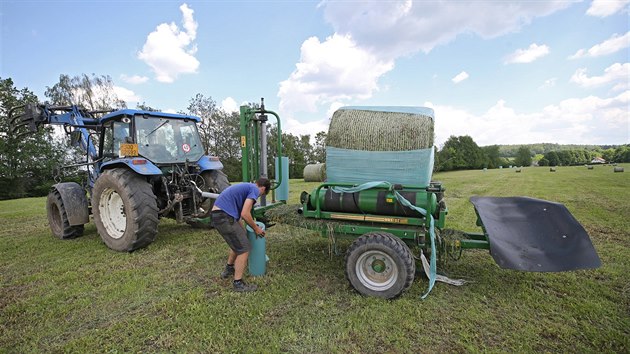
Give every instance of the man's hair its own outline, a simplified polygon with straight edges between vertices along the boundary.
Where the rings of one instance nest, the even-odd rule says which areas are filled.
[[[260,177],[256,182],[256,185],[259,187],[265,187],[265,193],[266,195],[269,191],[271,187],[271,181],[268,179],[264,177]]]

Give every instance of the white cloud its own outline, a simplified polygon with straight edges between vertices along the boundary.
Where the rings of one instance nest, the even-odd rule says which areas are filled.
[[[576,59],[584,57],[596,57],[611,54],[630,46],[630,31],[622,36],[615,34],[610,38],[603,42],[594,46],[587,50],[583,49],[578,50],[575,54],[569,57],[569,59]]]
[[[604,74],[601,76],[595,76],[589,77],[587,74],[587,69],[585,68],[578,69],[571,77],[570,82],[576,83],[579,86],[587,88],[600,86],[612,83],[616,83],[615,90],[626,89],[628,88],[628,82],[630,75],[630,63],[619,64],[621,63],[615,63],[604,70]]]
[[[228,97],[221,102],[221,107],[224,111],[229,113],[231,112],[235,112],[239,111],[239,107],[235,100],[232,97]]]
[[[320,6],[324,8],[324,16],[339,35],[351,35],[358,45],[371,51],[383,58],[394,58],[415,53],[419,51],[430,52],[435,46],[445,44],[453,40],[462,33],[475,34],[483,38],[492,38],[516,31],[537,17],[546,16],[567,7],[576,2],[570,0],[562,1],[525,1],[521,2],[487,1],[416,1],[407,0],[403,1],[368,1],[364,2],[348,1],[323,1]]]
[[[541,89],[545,89],[549,88],[554,87],[557,81],[557,78],[552,78],[545,80],[545,82],[538,88]]]
[[[283,118],[283,124],[282,128],[283,132],[287,132],[297,136],[302,135],[310,135],[312,144],[314,141],[315,135],[319,132],[323,131],[327,133],[329,125],[329,118],[304,123],[297,120],[293,118]]]
[[[123,87],[117,86],[113,86],[114,93],[115,93],[118,98],[126,102],[139,102],[141,99],[141,97],[131,90],[128,89]]]
[[[495,144],[526,144],[534,142],[550,142],[564,144],[624,144],[630,142],[628,114],[627,108],[630,101],[630,91],[626,91],[612,98],[587,97],[567,99],[557,104],[544,107],[540,112],[530,113],[520,113],[509,107],[505,101],[501,100],[481,115],[474,115],[462,109],[447,106],[433,105],[436,116],[436,145],[441,147],[451,134],[455,136],[470,135],[479,146]]]
[[[598,17],[606,17],[612,15],[616,13],[625,7],[630,1],[630,0],[593,0],[589,8],[586,13],[588,15]]]
[[[371,97],[374,91],[378,90],[377,81],[379,77],[393,69],[394,65],[392,60],[382,60],[364,49],[357,46],[350,36],[341,36],[336,34],[321,42],[315,37],[311,37],[302,44],[300,62],[296,64],[296,68],[287,80],[281,82],[278,94],[280,101],[280,110],[287,112],[303,111],[312,112],[316,110],[318,105],[357,98],[364,99]]]
[[[540,45],[533,43],[526,49],[518,49],[513,53],[507,56],[505,60],[505,64],[518,63],[530,63],[550,53],[548,45]]]
[[[335,111],[344,106],[345,105],[341,102],[332,102],[327,111],[326,116],[327,118],[331,118],[333,115]],[[328,129],[324,130],[327,131],[327,130]]]
[[[324,0],[317,6],[323,9],[325,18],[333,26],[335,33],[323,42],[313,36],[302,44],[300,61],[288,79],[280,83],[279,93],[281,110],[313,112],[321,105],[353,99],[366,99],[379,89],[378,82],[380,77],[394,68],[394,61],[401,56],[414,54],[419,51],[430,52],[435,46],[448,43],[461,34],[475,34],[483,38],[492,38],[518,30],[534,18],[548,15],[572,5],[572,0],[519,2],[519,3],[495,1],[488,2],[468,1],[446,2],[401,0],[397,1],[342,2]]]
[[[469,74],[464,71],[463,71],[451,79],[455,84],[457,84],[469,78]]]
[[[124,81],[131,84],[139,84],[147,82],[149,78],[145,76],[134,75],[132,76],[128,76],[124,74],[120,74],[120,78]]]
[[[180,5],[183,16],[183,31],[174,23],[169,24],[165,23],[158,25],[155,31],[149,34],[141,52],[138,54],[138,58],[143,61],[152,68],[156,76],[156,80],[161,82],[170,83],[174,81],[180,74],[195,73],[199,66],[199,62],[194,56],[197,50],[196,45],[192,43],[196,37],[197,23],[193,18],[193,10],[189,8],[187,4]]]

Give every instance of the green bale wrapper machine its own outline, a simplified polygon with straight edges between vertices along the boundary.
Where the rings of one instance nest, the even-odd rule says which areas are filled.
[[[326,162],[328,179],[310,192],[301,192],[300,204],[285,205],[289,192],[273,193],[270,205],[264,200],[253,211],[254,217],[268,224],[278,222],[318,231],[324,236],[333,239],[347,237],[353,240],[345,255],[345,273],[350,285],[361,294],[386,298],[398,297],[411,286],[416,275],[416,262],[420,263],[429,280],[428,294],[436,281],[457,282],[437,274],[437,262],[449,253],[470,249],[487,249],[501,268],[525,271],[557,272],[600,267],[600,260],[585,230],[562,204],[525,197],[511,197],[503,198],[475,196],[471,200],[477,215],[477,224],[482,230],[478,233],[457,232],[457,239],[444,237],[448,211],[444,198],[445,189],[442,184],[431,180],[433,167],[433,110],[422,107],[345,107],[335,112],[328,132]],[[280,136],[280,118],[261,104],[260,108],[241,107],[241,142],[243,157],[243,181],[252,181],[267,174],[267,154],[266,123],[268,113],[276,117]],[[281,178],[273,185],[278,191],[289,186]],[[286,167],[279,158],[276,162],[276,176]],[[282,156],[282,146],[278,143],[276,156]]]

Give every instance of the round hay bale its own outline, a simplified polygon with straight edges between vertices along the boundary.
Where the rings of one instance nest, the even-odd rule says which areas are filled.
[[[550,167],[550,172],[556,172],[556,167]]]
[[[594,168],[594,166],[587,166],[588,171],[589,170],[593,170]]]
[[[325,163],[320,163],[316,164],[310,164],[306,165],[303,171],[304,181],[307,182],[324,182],[326,178],[326,170]]]
[[[521,168],[519,167],[520,168],[516,168],[515,172],[518,173],[522,172],[521,171]]]
[[[432,109],[421,107],[345,107],[338,110],[333,114],[326,139],[327,146],[346,149],[369,151],[407,151],[432,148],[434,141],[434,115]]]
[[[622,167],[614,167],[614,172],[624,172],[624,168]]]

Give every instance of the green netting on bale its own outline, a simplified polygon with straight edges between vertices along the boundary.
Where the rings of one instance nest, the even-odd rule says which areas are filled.
[[[318,164],[312,164],[306,165],[303,171],[304,181],[307,182],[321,182],[325,181],[326,177],[326,168],[325,163],[320,163]]]
[[[431,148],[434,141],[434,115],[432,109],[423,107],[344,107],[333,113],[326,140],[327,146],[345,149],[368,151],[406,151]]]

